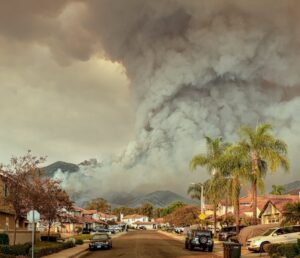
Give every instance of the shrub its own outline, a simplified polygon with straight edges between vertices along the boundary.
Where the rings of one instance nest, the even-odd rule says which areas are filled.
[[[8,255],[20,256],[23,255],[23,256],[27,255],[31,247],[31,243],[24,243],[26,244],[10,245],[12,246],[6,245],[1,245],[0,248],[0,253]]]
[[[8,245],[9,243],[9,236],[5,233],[0,233],[0,245]]]
[[[277,247],[277,251],[279,255],[284,256],[287,258],[292,258],[296,256],[298,254],[299,254],[297,246],[297,244],[289,243],[291,244],[283,244]]]
[[[80,239],[84,241],[85,240],[90,240],[92,236],[88,234],[79,234],[81,235],[73,236],[75,239],[75,240]]]
[[[70,239],[70,240],[63,242],[63,245],[64,249],[71,248],[75,246],[75,244],[76,240],[74,239]]]
[[[274,258],[283,256],[287,258],[292,258],[296,256],[300,253],[298,249],[298,244],[288,243],[290,244],[270,244],[266,246],[266,250],[270,256],[270,257]]]
[[[85,242],[81,239],[76,239],[76,240],[75,244],[77,245],[81,245]]]
[[[277,252],[278,254],[277,248],[281,245],[279,244],[267,244],[265,247],[267,253],[272,257],[272,255],[276,254]]]
[[[34,250],[35,257],[40,257],[44,256],[61,251],[61,250],[65,249],[62,243],[46,242],[40,242],[35,245]],[[32,251],[30,248],[29,253],[33,252]]]

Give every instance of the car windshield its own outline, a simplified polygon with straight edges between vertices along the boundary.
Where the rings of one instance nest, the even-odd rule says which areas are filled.
[[[262,236],[267,236],[271,235],[274,231],[274,227],[273,229],[269,229],[262,234]]]
[[[104,234],[102,235],[94,235],[92,239],[93,240],[107,240],[108,238],[108,236]]]

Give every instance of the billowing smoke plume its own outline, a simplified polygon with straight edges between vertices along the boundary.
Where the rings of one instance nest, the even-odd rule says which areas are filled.
[[[204,135],[215,136],[223,136],[227,141],[235,140],[236,130],[242,124],[255,125],[260,122],[271,122],[276,129],[276,134],[289,144],[293,170],[286,180],[292,179],[296,174],[299,167],[296,160],[297,150],[300,146],[300,117],[298,113],[300,109],[300,34],[299,29],[300,5],[298,0],[231,1],[197,0],[153,0],[149,1],[133,0],[120,1],[102,0],[85,2],[85,16],[83,16],[83,28],[102,50],[106,58],[123,64],[131,84],[131,90],[135,101],[136,117],[136,138],[122,153],[103,160],[96,166],[83,167],[79,174],[68,177],[65,181],[66,187],[82,196],[113,190],[146,190],[153,187],[174,189],[185,193],[188,183],[206,178],[206,173],[191,175],[188,170],[188,163],[194,154],[205,150],[202,141]]]

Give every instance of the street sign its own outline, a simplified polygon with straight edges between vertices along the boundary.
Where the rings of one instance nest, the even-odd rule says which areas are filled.
[[[201,213],[198,218],[201,220],[205,220],[206,216],[204,213]]]
[[[27,215],[27,220],[31,223],[35,222],[33,223],[35,223],[39,221],[40,219],[40,214],[39,212],[35,210],[32,210],[28,212]]]

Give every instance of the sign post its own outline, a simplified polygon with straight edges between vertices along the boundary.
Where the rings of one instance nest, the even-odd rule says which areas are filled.
[[[40,216],[39,212],[36,211],[36,210],[32,210],[27,213],[27,219],[32,225],[32,258],[34,258],[34,251],[35,235],[35,223],[39,221],[40,220]]]

